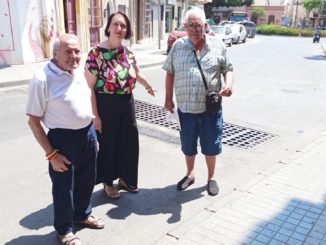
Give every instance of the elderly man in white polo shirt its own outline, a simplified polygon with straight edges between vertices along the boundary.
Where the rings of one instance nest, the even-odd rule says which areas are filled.
[[[89,228],[100,229],[104,227],[104,222],[98,217],[91,215],[92,209],[90,200],[95,181],[95,165],[97,153],[97,140],[95,130],[92,124],[93,116],[90,97],[91,93],[88,87],[82,71],[78,66],[81,59],[79,42],[75,35],[64,34],[55,41],[53,48],[53,59],[33,76],[29,84],[29,92],[26,113],[29,117],[29,125],[36,139],[45,152],[46,157],[49,162],[49,172],[52,182],[52,188],[54,212],[54,227],[62,244],[82,244],[73,233],[73,223]],[[42,122],[49,130],[47,135],[41,124]]]

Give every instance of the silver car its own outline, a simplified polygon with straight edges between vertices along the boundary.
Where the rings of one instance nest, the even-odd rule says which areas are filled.
[[[238,44],[240,42],[244,43],[246,42],[246,38],[247,34],[245,26],[241,24],[231,24],[233,25],[229,25],[231,29],[233,36],[233,42],[234,44]]]
[[[254,22],[250,21],[243,21],[238,23],[241,24],[245,26],[247,33],[247,37],[250,38],[254,38],[256,34],[256,24]]]
[[[215,32],[215,37],[216,37],[221,40],[227,45],[231,47],[232,45],[232,39],[233,37],[231,29],[229,26],[224,26],[214,25],[210,25],[211,29]]]

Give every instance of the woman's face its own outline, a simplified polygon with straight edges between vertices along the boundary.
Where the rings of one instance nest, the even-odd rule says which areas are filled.
[[[119,14],[118,14],[113,17],[108,30],[110,34],[110,38],[124,39],[126,35],[127,31],[127,24],[123,16]]]

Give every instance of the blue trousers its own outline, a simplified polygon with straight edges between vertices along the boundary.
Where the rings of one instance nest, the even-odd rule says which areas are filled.
[[[66,129],[50,129],[48,133],[48,137],[51,144],[54,148],[59,150],[59,153],[65,156],[72,163],[68,166],[69,170],[65,172],[58,172],[54,171],[51,164],[49,164],[49,172],[52,182],[52,189],[54,212],[54,227],[58,234],[63,235],[72,232],[73,222],[76,221],[81,221],[87,218],[91,213],[92,209],[90,201],[94,186],[96,173],[95,168],[97,153],[97,140],[94,126],[91,124],[84,128],[76,130]]]

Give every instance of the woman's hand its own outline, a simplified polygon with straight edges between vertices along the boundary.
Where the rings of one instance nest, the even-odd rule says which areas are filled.
[[[158,92],[154,89],[153,88],[150,84],[149,86],[145,87],[145,88],[149,94],[155,97],[155,92]]]
[[[102,133],[102,122],[100,117],[99,116],[95,116],[95,119],[94,117],[93,122],[95,129],[101,133]]]

